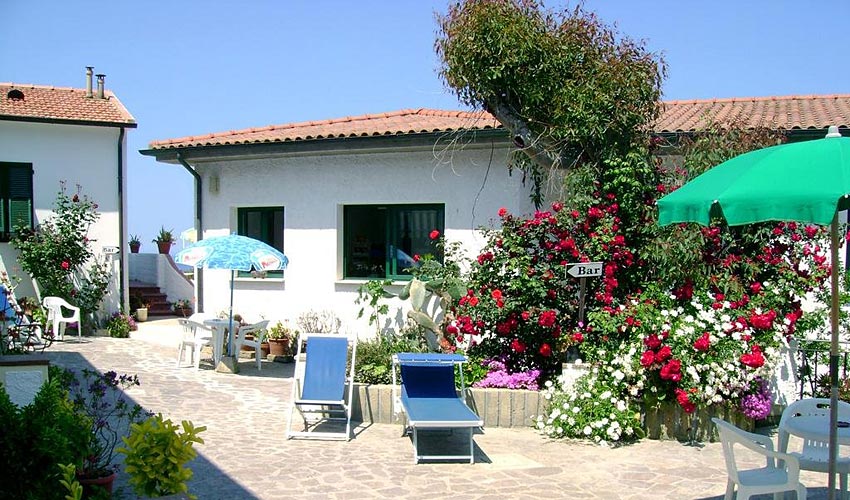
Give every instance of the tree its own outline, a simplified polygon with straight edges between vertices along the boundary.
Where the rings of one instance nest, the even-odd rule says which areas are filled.
[[[514,144],[526,155],[515,156],[516,166],[531,168],[533,177],[539,179],[541,171],[555,167],[569,168],[583,164],[601,164],[615,156],[622,157],[637,144],[644,143],[650,125],[660,113],[661,85],[666,69],[660,57],[647,51],[643,44],[622,36],[581,7],[558,13],[548,11],[536,0],[465,0],[452,5],[447,14],[438,17],[439,27],[436,50],[442,61],[441,77],[464,104],[490,112],[511,132]]]

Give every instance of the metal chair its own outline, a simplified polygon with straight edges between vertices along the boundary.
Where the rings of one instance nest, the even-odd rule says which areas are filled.
[[[77,323],[78,341],[81,341],[81,313],[80,308],[72,305],[60,297],[48,296],[43,299],[42,303],[47,313],[47,323],[52,329],[53,339],[64,340],[64,334],[66,327],[69,323]],[[65,316],[62,310],[67,310],[71,312],[71,316]]]
[[[250,325],[246,325],[238,328],[236,340],[234,342],[234,352],[237,356],[238,363],[238,354],[243,346],[249,346],[254,348],[256,357],[257,368],[261,371],[261,362],[262,358],[261,347],[265,337],[269,320],[265,320]],[[247,335],[252,335],[253,339],[248,339]]]
[[[719,418],[711,418],[719,432],[728,476],[725,500],[733,500],[736,485],[738,500],[749,499],[752,495],[770,493],[774,493],[774,498],[778,500],[785,491],[796,491],[798,500],[806,499],[806,488],[799,480],[800,463],[794,455],[774,451],[773,442],[769,437],[744,431]],[[765,457],[766,461],[765,467],[755,469],[739,470],[735,455],[735,446],[740,446]]]

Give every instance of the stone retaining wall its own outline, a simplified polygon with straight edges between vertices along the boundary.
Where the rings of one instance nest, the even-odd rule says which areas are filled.
[[[522,390],[469,388],[467,404],[484,420],[484,427],[528,427],[532,425],[534,417],[544,410],[545,406],[543,399],[537,391]],[[355,384],[352,420],[368,423],[398,423],[393,414],[391,385],[379,385]]]
[[[718,435],[710,418],[719,417],[743,429],[751,431],[754,426],[752,420],[745,418],[738,412],[729,408],[716,407],[707,412],[702,412],[696,417],[686,414],[679,405],[673,402],[667,402],[645,409],[644,422],[648,438],[659,440],[689,440],[693,437],[700,441],[715,441]],[[545,411],[546,403],[540,392],[524,390],[469,388],[467,404],[484,420],[484,427],[533,427],[535,417]],[[393,414],[392,393],[392,385],[379,385],[355,384],[352,420],[366,423],[400,423]],[[696,424],[696,433],[691,431]]]

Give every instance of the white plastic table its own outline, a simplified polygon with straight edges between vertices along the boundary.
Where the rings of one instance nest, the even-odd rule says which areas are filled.
[[[211,328],[213,336],[213,344],[214,366],[217,367],[223,355],[223,348],[230,324],[230,319],[225,319],[213,318],[209,319],[203,320],[203,324]],[[234,325],[238,326],[238,322],[234,322]]]
[[[810,439],[823,442],[829,442],[829,415],[817,416],[800,416],[787,419],[784,425],[779,427],[779,440],[778,447],[780,452],[787,452],[788,443],[790,435],[794,435],[806,439]],[[838,427],[838,443],[841,445],[850,445],[850,427]]]

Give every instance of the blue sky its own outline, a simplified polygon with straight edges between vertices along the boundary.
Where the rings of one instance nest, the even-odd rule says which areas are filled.
[[[139,123],[129,134],[128,175],[129,232],[142,235],[143,251],[153,251],[150,241],[162,224],[179,232],[193,224],[192,178],[180,166],[162,164],[136,153],[151,141],[234,129],[422,107],[460,110],[457,100],[444,88],[437,75],[438,62],[433,49],[436,27],[434,12],[445,12],[449,2],[420,0],[250,1],[150,1],[2,0],[0,8],[0,81],[84,88],[86,65],[106,75],[106,87],[115,92]],[[669,67],[664,87],[664,99],[850,93],[850,65],[840,49],[850,17],[850,2],[809,3],[789,0],[714,0],[710,2],[611,0],[586,1],[584,5],[633,39],[645,39],[650,50],[662,53]],[[563,2],[547,2],[550,7],[569,5]]]

